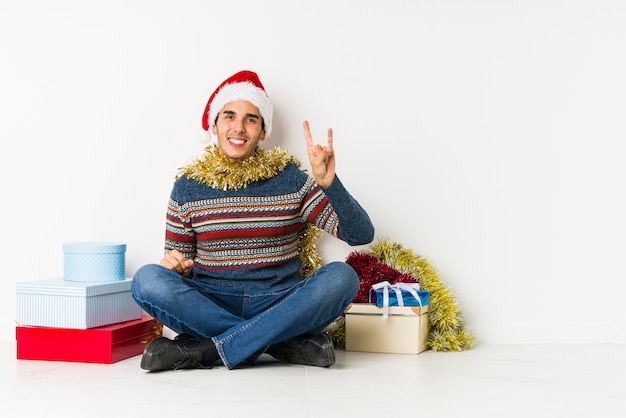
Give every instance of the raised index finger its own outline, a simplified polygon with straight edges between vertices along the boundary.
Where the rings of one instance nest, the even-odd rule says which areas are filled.
[[[303,123],[304,136],[308,147],[309,147],[313,146],[313,142],[310,130],[308,121],[306,119]]]

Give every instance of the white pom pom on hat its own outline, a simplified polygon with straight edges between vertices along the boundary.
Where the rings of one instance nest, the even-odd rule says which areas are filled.
[[[216,143],[217,139],[212,132],[212,128],[219,113],[224,107],[227,104],[234,101],[243,100],[250,102],[257,107],[264,121],[265,133],[266,138],[270,137],[272,129],[272,123],[273,109],[268,96],[257,74],[251,71],[243,70],[233,75],[221,83],[209,98],[202,117],[202,130],[198,138],[201,142]]]

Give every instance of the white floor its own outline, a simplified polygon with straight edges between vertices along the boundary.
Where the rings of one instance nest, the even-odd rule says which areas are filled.
[[[139,369],[140,356],[109,365],[21,360],[15,360],[15,344],[3,343],[0,347],[1,390],[0,395],[1,409],[10,411],[10,417],[146,417],[294,417],[493,417],[626,417],[626,345],[510,345],[498,346],[480,345],[470,351],[449,353],[425,352],[416,356],[347,352],[337,349],[337,364],[329,369],[277,363],[269,359],[258,365],[230,371],[222,367],[206,370],[185,370],[173,372],[149,373]]]

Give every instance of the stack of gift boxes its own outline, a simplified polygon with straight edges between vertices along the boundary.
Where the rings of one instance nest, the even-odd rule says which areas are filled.
[[[64,261],[63,278],[58,278],[21,282],[16,284],[17,307],[16,332],[18,359],[63,361],[109,364],[141,354],[149,341],[161,335],[163,327],[156,320],[145,314],[132,298],[130,290],[132,279],[125,277],[125,259],[126,245],[121,243],[94,242],[63,243]]]
[[[345,311],[345,347],[346,351],[410,354],[417,354],[425,350],[429,329],[428,315],[429,297],[429,292],[420,288],[418,283],[395,283],[381,282],[371,286],[369,303],[352,303]]]

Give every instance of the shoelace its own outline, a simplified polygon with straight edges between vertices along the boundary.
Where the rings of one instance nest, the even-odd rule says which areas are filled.
[[[173,370],[176,370],[188,368],[212,368],[202,365],[197,359],[202,356],[199,350],[189,350],[181,349],[179,346],[178,348],[181,355],[181,359],[174,364]]]

